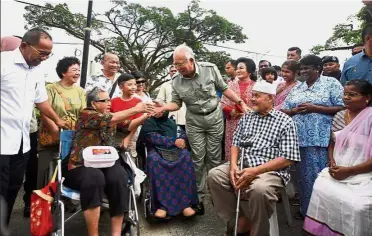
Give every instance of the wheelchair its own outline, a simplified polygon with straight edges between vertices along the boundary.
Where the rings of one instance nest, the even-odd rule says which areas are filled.
[[[173,217],[167,215],[164,219],[159,219],[154,216],[154,207],[152,202],[151,191],[150,186],[151,176],[147,176],[145,180],[141,184],[141,193],[140,198],[141,204],[143,208],[144,218],[150,223],[157,223],[166,222],[170,221]],[[146,162],[148,154],[147,153],[147,148],[145,142],[139,141],[137,143],[137,151],[138,155],[136,161],[137,166],[147,174],[147,162]],[[166,159],[173,161],[171,156],[173,156],[172,151],[167,151],[168,153],[163,152],[161,156]],[[180,136],[181,131],[178,126],[177,132]],[[189,145],[188,147],[189,151],[190,149]],[[169,153],[171,155],[165,155]]]
[[[54,229],[51,235],[54,236],[65,236],[65,224],[82,211],[80,208],[65,220],[65,203],[62,199],[63,197],[70,200],[80,201],[80,193],[63,185],[62,170],[62,162],[68,158],[72,144],[73,131],[69,130],[61,130],[60,136],[59,159],[51,162],[49,166],[49,174],[57,167],[57,179],[58,183],[57,188],[52,206],[52,210],[54,225]],[[125,215],[122,230],[122,235],[136,236],[140,236],[139,218],[135,195],[134,188],[134,173],[127,161],[130,155],[127,151],[118,150],[119,155],[123,165],[128,174],[129,204],[129,212]],[[108,209],[109,205],[107,200],[103,199],[101,206],[104,209]]]

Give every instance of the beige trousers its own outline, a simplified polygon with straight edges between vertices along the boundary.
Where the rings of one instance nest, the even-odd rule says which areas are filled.
[[[273,213],[275,205],[278,200],[276,193],[278,189],[285,187],[282,180],[275,172],[268,172],[257,176],[259,177],[253,181],[250,187],[246,191],[247,200],[241,200],[240,205],[240,215],[243,215],[248,218],[253,225],[251,235],[258,236],[270,236],[270,228],[269,219]],[[226,222],[230,222],[235,220],[237,198],[234,192],[234,190],[230,182],[229,172],[230,168],[230,164],[229,162],[212,169],[209,173],[207,179],[214,207],[219,217]]]

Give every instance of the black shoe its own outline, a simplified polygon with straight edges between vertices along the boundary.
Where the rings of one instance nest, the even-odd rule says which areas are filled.
[[[23,215],[25,218],[29,218],[30,216],[30,206],[25,206],[24,208]]]
[[[197,216],[198,215],[204,215],[205,211],[203,202],[199,202],[193,209],[195,210]]]

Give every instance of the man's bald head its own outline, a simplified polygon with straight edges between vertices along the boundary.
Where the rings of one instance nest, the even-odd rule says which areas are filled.
[[[105,53],[102,60],[103,70],[104,74],[110,75],[109,76],[114,74],[117,73],[120,67],[120,63],[119,58],[116,54],[108,52],[109,53]]]

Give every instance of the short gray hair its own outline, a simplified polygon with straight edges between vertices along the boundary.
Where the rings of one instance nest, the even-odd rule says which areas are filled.
[[[176,53],[178,53],[183,52],[185,56],[188,60],[192,58],[193,59],[195,59],[195,56],[193,50],[188,46],[184,43],[180,45],[175,48],[173,56],[173,58]]]
[[[92,90],[88,91],[86,95],[87,99],[87,106],[88,108],[92,108],[92,102],[95,101],[99,100],[99,98],[98,94],[102,92],[106,92],[106,91],[98,87],[94,87]]]
[[[102,60],[105,60],[106,58],[107,57],[113,55],[119,58],[118,55],[112,52],[107,52],[103,55]]]

